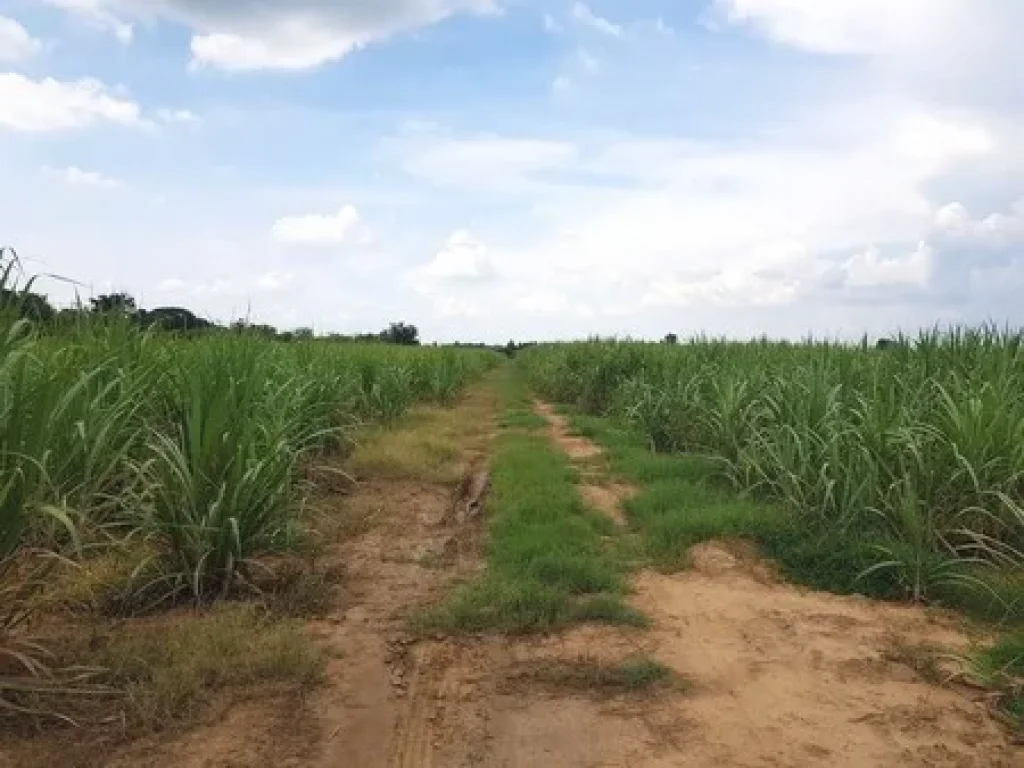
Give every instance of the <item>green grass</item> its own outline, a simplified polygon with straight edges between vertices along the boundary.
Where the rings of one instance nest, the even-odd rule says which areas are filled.
[[[978,654],[974,659],[976,672],[982,681],[1000,691],[1000,707],[1015,725],[1017,731],[1024,732],[1024,632],[1016,631],[1005,635],[992,647]]]
[[[500,436],[492,469],[492,491],[487,503],[490,523],[486,573],[477,581],[458,589],[445,603],[421,618],[426,628],[465,631],[495,630],[508,633],[546,631],[577,621],[600,621],[641,626],[645,619],[623,602],[626,566],[607,536],[608,526],[602,516],[584,506],[576,486],[577,475],[566,456],[552,446],[545,437],[512,430]],[[522,400],[513,383],[504,383],[505,391]]]
[[[508,428],[517,428],[529,431],[544,429],[547,425],[547,421],[537,413],[521,408],[508,411],[501,419],[501,426]]]
[[[674,683],[681,688],[685,688],[685,682],[670,668],[647,655],[640,655],[615,663],[604,662],[591,658],[583,658],[571,661],[544,661],[529,665],[516,676],[530,681],[555,687],[591,693],[616,694],[635,694],[650,691]]]
[[[756,541],[765,553],[778,562],[787,577],[810,586],[839,593],[857,593],[885,597],[899,597],[902,588],[891,572],[864,573],[878,558],[872,543],[841,537],[830,539],[827,532],[803,525],[797,515],[777,504],[766,503],[736,492],[726,485],[719,459],[676,453],[653,453],[638,430],[616,424],[610,419],[584,415],[569,409],[570,422],[575,430],[602,445],[613,473],[640,488],[639,493],[625,503],[625,510],[633,526],[641,533],[647,555],[659,567],[670,569],[688,566],[688,550],[696,544],[716,538],[741,537]]]

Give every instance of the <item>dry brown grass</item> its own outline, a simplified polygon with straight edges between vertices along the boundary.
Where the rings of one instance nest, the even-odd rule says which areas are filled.
[[[52,626],[47,641],[54,654],[54,664],[83,666],[94,670],[89,683],[106,689],[102,695],[78,696],[55,694],[44,697],[34,694],[17,703],[28,709],[59,713],[85,729],[80,738],[101,742],[120,741],[147,733],[176,729],[201,720],[212,705],[243,699],[256,688],[274,683],[292,691],[303,691],[321,679],[326,659],[299,622],[277,619],[253,605],[224,603],[199,612],[179,610],[145,618]],[[0,718],[0,732],[22,733],[42,727],[61,729],[61,723],[51,719],[20,716]]]
[[[487,381],[469,388],[455,408],[425,407],[415,408],[396,428],[367,430],[356,438],[356,447],[346,466],[358,478],[416,480],[453,486],[464,478],[466,455],[483,452],[495,431],[496,394]]]

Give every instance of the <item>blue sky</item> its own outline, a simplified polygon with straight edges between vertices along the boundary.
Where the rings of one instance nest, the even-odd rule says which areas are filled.
[[[398,319],[417,323],[427,339],[569,338],[596,333],[655,337],[675,333],[859,336],[954,322],[1024,323],[1019,295],[1024,287],[1024,54],[1014,36],[1024,25],[1024,6],[1014,0],[670,0],[362,0],[0,0],[0,240],[17,248],[30,270],[78,280],[80,294],[127,289],[147,306],[184,305],[225,323],[243,314],[284,328],[311,325],[321,332],[371,330]],[[68,283],[40,282],[57,302],[74,298]]]

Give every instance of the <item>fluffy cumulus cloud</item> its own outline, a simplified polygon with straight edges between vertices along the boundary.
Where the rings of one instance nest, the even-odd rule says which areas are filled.
[[[125,186],[124,182],[119,179],[113,178],[94,171],[86,171],[74,166],[70,166],[62,169],[43,168],[44,173],[58,179],[71,186],[86,187],[111,190],[121,188]]]
[[[163,0],[141,4],[132,0],[49,0],[53,3],[91,18],[127,26],[125,19],[160,17],[184,24],[192,29],[191,50],[193,67],[207,66],[236,71],[271,69],[282,70],[304,70],[340,59],[355,50],[406,31],[430,25],[462,12],[487,13],[497,11],[492,0],[301,0]]]
[[[614,37],[620,37],[623,33],[623,26],[608,19],[598,15],[585,2],[575,2],[571,11],[572,18],[580,24],[602,34]]]
[[[0,62],[19,62],[31,58],[42,50],[42,43],[31,35],[26,28],[15,19],[0,16]]]
[[[1006,77],[1019,66],[1019,30],[1024,24],[1024,4],[1009,0],[902,0],[898,3],[885,0],[831,0],[822,3],[811,0],[715,0],[705,17],[717,28],[737,27],[807,53],[860,58],[872,66],[877,88],[889,88],[897,81],[913,87],[913,96],[928,95],[937,99],[970,102],[1000,100],[1004,109],[1012,106],[1004,100],[1021,90]]]
[[[975,245],[982,244],[996,245],[1009,244],[1024,244],[1024,198],[1013,203],[1007,212],[997,211],[976,219],[962,203],[954,201],[943,206],[935,213],[934,222],[937,234],[948,238],[971,243]]]
[[[845,263],[846,284],[852,287],[872,287],[894,285],[926,286],[930,278],[934,256],[933,249],[926,243],[922,242],[910,253],[902,256],[884,257],[876,246],[854,256]]]
[[[407,172],[438,184],[474,189],[488,188],[495,192],[529,189],[539,173],[570,166],[576,158],[577,148],[570,142],[530,138],[508,137],[490,135],[467,137],[436,137],[418,138],[402,150],[401,162]]]
[[[957,0],[903,0],[897,4],[885,0],[831,0],[827,3],[810,0],[715,0],[712,18],[724,24],[746,25],[767,35],[774,40],[815,52],[831,54],[869,54],[889,55],[896,49],[904,49],[929,39],[940,38],[951,31],[947,26],[972,3]]]
[[[84,79],[66,82],[50,78],[38,80],[16,73],[0,73],[0,127],[25,132],[54,132],[86,127],[102,122],[131,126],[140,126],[145,124],[138,104],[113,92],[96,79]]]
[[[489,258],[486,246],[465,230],[458,230],[450,235],[447,240],[429,264],[418,270],[419,276],[428,284],[457,282],[468,283],[476,283],[488,280],[494,277],[494,268]]]
[[[275,222],[272,231],[274,237],[278,242],[289,245],[306,246],[335,246],[350,242],[360,229],[360,215],[353,205],[345,205],[335,214],[313,214],[282,217]]]
[[[126,45],[132,42],[134,38],[134,29],[132,24],[126,21],[114,12],[114,8],[121,4],[104,0],[43,0],[48,4],[67,11],[91,26],[102,31],[112,33],[121,43]]]
[[[157,283],[157,291],[162,294],[174,294],[183,290],[186,286],[185,282],[178,278],[166,278]]]

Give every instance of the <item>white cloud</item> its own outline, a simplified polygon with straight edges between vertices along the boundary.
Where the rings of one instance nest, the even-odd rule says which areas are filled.
[[[961,0],[902,0],[896,3],[885,0],[830,0],[823,2],[816,0],[715,0],[714,5],[719,17],[727,23],[749,25],[777,41],[815,52],[831,54],[885,54],[896,48],[914,47],[950,31],[949,27],[973,2],[968,3]]]
[[[779,306],[792,303],[799,297],[801,289],[800,281],[794,278],[778,278],[746,273],[741,270],[729,269],[707,279],[688,280],[675,277],[660,278],[652,281],[650,292],[643,297],[642,303],[647,306],[689,306],[700,303],[737,307],[748,306]]]
[[[931,246],[922,241],[913,252],[904,256],[883,257],[879,249],[874,246],[852,257],[844,265],[847,286],[859,288],[900,285],[922,287],[927,285],[932,274],[935,254]]]
[[[699,303],[708,303],[723,306],[779,306],[789,304],[816,289],[825,270],[824,265],[817,263],[813,255],[804,243],[791,239],[784,239],[752,248],[749,253],[731,256],[723,266],[706,268],[689,274],[671,274],[654,278],[641,304],[648,306],[688,306]]]
[[[339,245],[350,239],[360,223],[360,216],[353,205],[345,205],[335,214],[326,215],[316,214],[282,217],[275,222],[272,232],[275,240],[288,245],[319,246]]]
[[[188,26],[194,33],[191,41],[192,67],[199,68],[209,66],[231,71],[309,69],[344,57],[353,51],[403,32],[435,24],[457,13],[496,13],[495,0],[336,0],[329,2],[318,0],[164,0],[158,3],[140,3],[135,0],[49,0],[55,4],[97,18],[121,19],[125,17],[147,18],[154,15]]]
[[[594,74],[599,70],[600,65],[597,59],[584,48],[580,48],[577,52],[577,58],[583,70],[589,74]]]
[[[819,55],[839,55],[860,58],[869,68],[876,89],[892,89],[900,84],[909,98],[927,93],[942,102],[956,98],[965,103],[988,103],[1007,110],[1007,73],[1019,69],[1019,31],[1024,25],[1024,4],[1014,0],[803,0],[714,0],[711,18],[724,26],[741,25],[773,41]]]
[[[979,157],[990,153],[997,147],[994,138],[984,126],[974,122],[921,113],[907,115],[896,127],[895,140],[897,149],[903,156],[924,162],[934,172],[943,169],[946,165],[957,162],[965,158]]]
[[[296,22],[292,27],[275,32],[268,32],[258,37],[249,37],[232,33],[217,33],[194,36],[191,43],[194,69],[207,65],[235,71],[270,69],[299,70],[311,68],[325,62],[342,57],[360,44],[358,38],[339,37],[316,25]]]
[[[934,224],[939,231],[959,233],[968,230],[971,224],[971,217],[965,206],[958,202],[952,202],[941,207],[936,213],[934,219]]]
[[[193,295],[198,296],[241,296],[244,292],[244,288],[235,279],[226,277],[218,277],[206,282],[195,286],[192,291]]]
[[[187,109],[180,109],[162,108],[157,110],[155,114],[158,120],[167,124],[177,124],[191,126],[199,126],[202,122],[202,118],[193,112]]]
[[[951,202],[939,208],[934,217],[934,226],[937,234],[961,240],[977,241],[982,244],[997,245],[1024,243],[1024,198],[1014,203],[1006,213],[996,212],[979,219],[974,219],[968,209],[960,202]]]
[[[157,290],[162,293],[177,293],[185,289],[186,285],[185,282],[177,278],[167,278],[158,282]]]
[[[118,4],[105,0],[45,0],[45,2],[69,12],[83,19],[94,28],[104,31],[112,32],[120,43],[127,45],[133,41],[134,31],[132,24],[126,22],[113,13],[107,10],[107,6],[114,6]]]
[[[472,283],[485,281],[494,277],[495,271],[489,258],[486,246],[464,229],[453,232],[429,264],[418,270],[417,274],[421,279],[421,286],[429,286],[435,283],[447,283],[451,282]]]
[[[62,169],[43,168],[45,172],[59,178],[67,184],[73,186],[90,187],[100,189],[118,189],[125,186],[123,181],[92,171],[86,171],[74,166],[70,166]]]
[[[535,314],[552,315],[567,312],[572,308],[569,300],[563,293],[557,292],[540,290],[520,297],[516,303],[516,307],[523,312]]]
[[[145,126],[138,104],[111,93],[103,83],[93,79],[63,82],[50,78],[37,81],[16,73],[0,73],[0,127],[27,132],[42,132],[68,130],[87,127],[101,121],[130,126]]]
[[[538,172],[567,166],[576,156],[576,147],[571,143],[546,140],[485,136],[481,137],[428,140],[403,149],[404,156],[403,167],[410,173],[438,184],[481,189],[507,189],[527,184],[532,176]]]
[[[552,33],[560,32],[563,29],[556,19],[549,13],[545,13],[543,16],[543,22],[544,28],[547,32]]]
[[[0,16],[0,62],[19,62],[30,58],[38,53],[42,48],[42,43],[31,35],[17,20],[6,17]]]
[[[569,90],[572,85],[572,81],[570,77],[566,75],[558,75],[552,82],[552,90],[558,93],[563,93]]]
[[[478,304],[471,301],[450,297],[440,297],[434,301],[434,309],[437,314],[443,317],[476,317],[480,315],[481,311]]]
[[[293,282],[295,277],[293,273],[277,270],[273,270],[260,275],[255,282],[257,288],[264,291],[277,291],[282,290],[287,287]]]
[[[827,115],[818,125],[804,121],[771,137],[755,136],[729,143],[622,137],[581,142],[568,157],[554,166],[560,173],[528,176],[529,185],[515,182],[507,189],[522,191],[537,220],[550,224],[541,235],[514,248],[500,247],[493,256],[497,270],[516,285],[544,287],[542,292],[564,294],[566,302],[545,301],[528,305],[569,317],[576,301],[602,307],[614,305],[632,316],[664,306],[779,307],[822,298],[841,288],[892,285],[926,288],[936,266],[933,242],[915,250],[915,244],[930,237],[937,208],[929,199],[929,188],[952,172],[961,173],[1002,150],[983,123],[915,106],[906,112],[886,101],[849,105],[849,114]],[[601,189],[587,182],[592,178],[615,178],[616,184]],[[479,184],[480,194],[492,187],[490,175]],[[879,251],[867,250],[872,242],[881,244]]]
[[[581,24],[603,34],[616,37],[622,36],[623,32],[622,26],[602,17],[596,15],[586,3],[578,1],[574,3],[571,12],[572,18]]]

